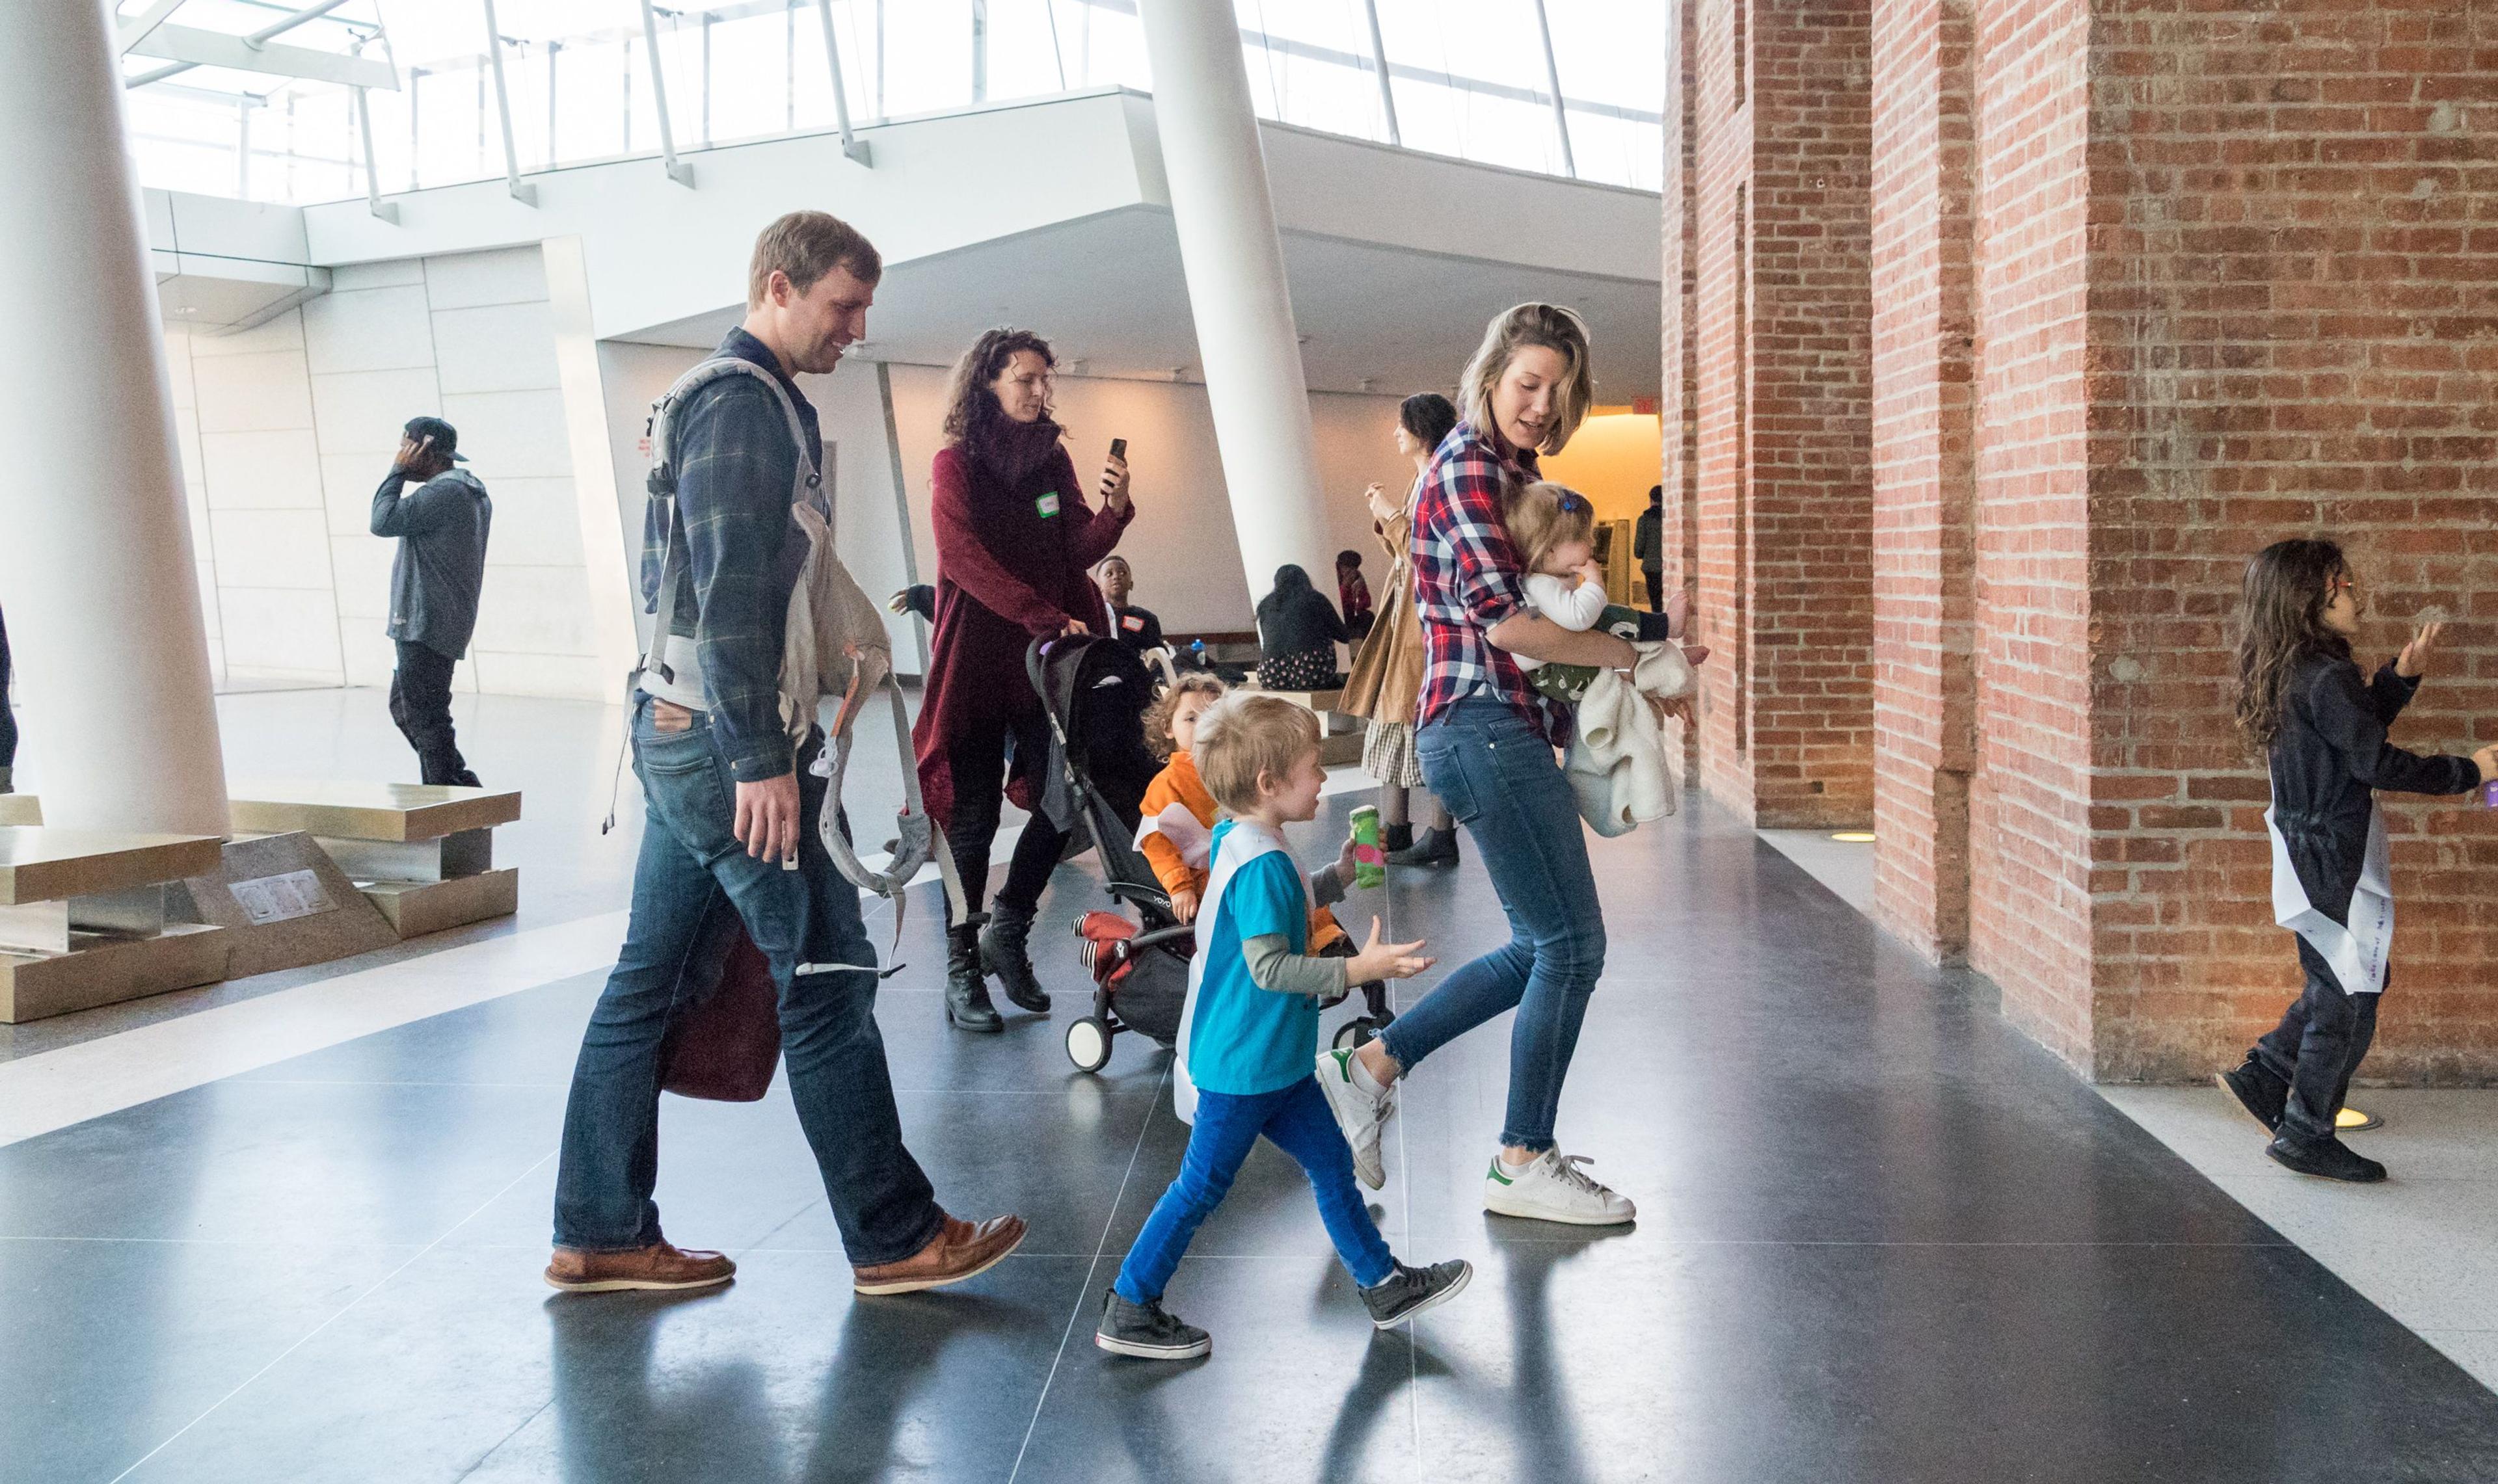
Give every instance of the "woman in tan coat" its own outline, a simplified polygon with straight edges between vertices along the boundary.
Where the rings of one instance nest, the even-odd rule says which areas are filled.
[[[1411,825],[1411,795],[1425,784],[1415,748],[1415,719],[1425,662],[1424,641],[1415,609],[1409,544],[1414,494],[1436,448],[1458,421],[1453,403],[1440,394],[1425,393],[1404,399],[1394,434],[1398,450],[1415,463],[1416,483],[1399,498],[1392,498],[1382,485],[1372,484],[1365,491],[1377,534],[1390,558],[1376,621],[1356,654],[1338,708],[1366,719],[1363,768],[1380,782],[1384,843],[1391,863],[1402,865],[1455,865],[1458,858],[1455,827],[1444,806],[1432,800],[1426,828],[1417,840]]]

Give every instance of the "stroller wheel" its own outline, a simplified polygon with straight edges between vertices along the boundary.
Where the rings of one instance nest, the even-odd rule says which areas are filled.
[[[1066,1033],[1065,1044],[1070,1060],[1078,1070],[1089,1073],[1099,1071],[1108,1060],[1111,1047],[1112,1031],[1102,1020],[1087,1016],[1071,1024]]]
[[[1373,1024],[1365,1018],[1356,1018],[1346,1022],[1338,1027],[1332,1039],[1332,1048],[1338,1050],[1357,1049],[1374,1038],[1376,1032]]]

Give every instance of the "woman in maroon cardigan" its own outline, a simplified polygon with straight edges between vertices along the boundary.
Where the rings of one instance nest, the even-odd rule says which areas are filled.
[[[949,927],[945,1005],[950,1024],[965,1029],[998,1031],[1004,1024],[987,996],[984,974],[996,974],[1015,1006],[1042,1014],[1051,1006],[1028,961],[1027,939],[1041,893],[1064,851],[1064,836],[1035,807],[983,930],[981,906],[1009,771],[1018,805],[1037,806],[1050,737],[1042,705],[1025,671],[1025,654],[1033,639],[1103,629],[1105,609],[1087,570],[1110,553],[1133,517],[1125,460],[1111,457],[1103,483],[1104,510],[1088,505],[1050,408],[1055,358],[1046,341],[1028,332],[1003,329],[986,332],[957,363],[950,379],[944,446],[934,459],[931,502],[939,569],[933,647],[924,703],[913,735],[929,816],[943,823],[968,900],[969,921]]]

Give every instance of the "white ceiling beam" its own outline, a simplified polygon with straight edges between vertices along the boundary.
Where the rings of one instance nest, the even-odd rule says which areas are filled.
[[[173,25],[159,25],[154,33],[130,48],[131,54],[162,59],[177,66],[133,77],[127,80],[133,87],[194,66],[213,66],[271,76],[389,90],[400,87],[396,69],[381,60],[268,43],[255,44],[241,36]]]
[[[155,0],[140,16],[121,22],[117,34],[117,49],[125,53],[153,33],[185,0]]]

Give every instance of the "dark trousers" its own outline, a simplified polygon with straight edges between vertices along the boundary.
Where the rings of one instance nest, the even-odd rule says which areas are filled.
[[[388,698],[391,717],[414,749],[421,763],[421,782],[430,785],[480,786],[476,775],[469,772],[458,748],[451,711],[451,683],[456,661],[424,644],[397,642],[398,664]]]
[[[1010,746],[1017,770],[1039,779],[1046,766],[1051,733],[1045,716],[1037,712],[1026,718],[982,717],[953,742],[946,757],[953,789],[953,808],[947,824],[947,841],[972,913],[980,912],[984,900],[993,842],[999,827]],[[1065,835],[1038,810],[1027,820],[995,900],[1002,906],[1026,914],[1033,912],[1066,847]]]
[[[2327,963],[2302,937],[2297,944],[2306,979],[2301,996],[2292,1003],[2278,1026],[2256,1043],[2253,1054],[2265,1069],[2290,1088],[2281,1132],[2298,1143],[2314,1145],[2335,1138],[2335,1122],[2354,1074],[2372,1044],[2380,995],[2347,995]]]
[[[699,971],[698,957],[718,952],[715,908],[729,903],[769,963],[779,995],[786,1085],[850,1261],[863,1266],[895,1261],[920,1250],[944,1219],[924,1173],[905,1147],[874,1005],[876,954],[862,924],[857,889],[837,873],[815,824],[828,784],[808,770],[812,747],[797,758],[802,826],[798,870],[752,857],[733,836],[734,781],[706,713],[681,731],[658,731],[651,700],[642,697],[632,720],[633,762],[648,802],[625,940],[585,1033],[566,1107],[556,1185],[555,1241],[584,1250],[635,1249],[662,1240],[656,1190],[662,1040],[671,1018],[692,1008],[719,978]]]
[[[1663,575],[1661,569],[1644,569],[1643,575],[1648,600],[1649,610],[1653,613],[1662,612],[1663,596]]]

